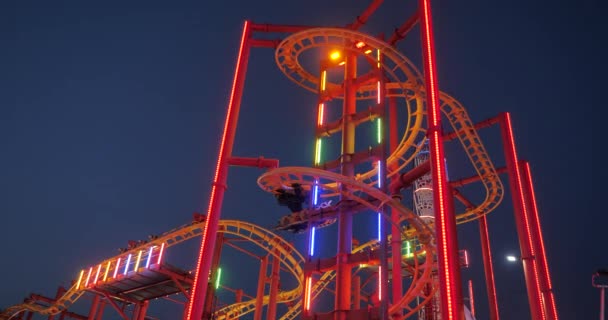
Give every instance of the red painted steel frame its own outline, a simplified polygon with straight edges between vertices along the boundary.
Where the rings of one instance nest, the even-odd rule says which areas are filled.
[[[434,46],[430,0],[419,0],[419,9],[421,26],[426,94],[427,95],[428,133],[430,142],[431,162],[434,196],[436,237],[438,260],[438,270],[440,282],[442,319],[460,320],[463,314],[462,295],[461,288],[455,216],[453,210],[452,198],[448,188],[446,170],[444,163],[443,136],[440,116]]]
[[[492,261],[492,256],[489,238],[487,220],[485,215],[479,218],[480,239],[483,259],[484,269],[489,308],[489,320],[498,320],[499,316],[496,292],[494,273]]]
[[[536,201],[535,193],[529,164],[528,162],[522,162],[521,169],[521,174],[524,181],[524,188],[527,199],[529,217],[535,250],[539,269],[539,275],[545,311],[548,320],[558,319],[557,311],[554,296],[552,290],[552,284],[549,271],[544,242]]]
[[[202,316],[208,281],[207,276],[211,270],[212,254],[203,254],[206,252],[213,252],[215,243],[223,198],[226,187],[228,168],[227,161],[231,156],[236,130],[238,117],[247,67],[250,49],[249,40],[251,33],[251,26],[249,21],[245,21],[240,46],[232,89],[227,112],[223,135],[218,157],[214,180],[212,188],[208,210],[207,219],[203,233],[194,282],[191,293],[191,297],[186,314],[185,319],[190,320],[199,320]]]
[[[472,280],[470,280],[469,279],[468,284],[469,303],[471,313],[474,318],[475,315],[475,303],[473,287]]]
[[[542,305],[540,287],[536,260],[530,224],[525,202],[524,192],[522,183],[513,134],[509,113],[502,113],[500,123],[501,133],[508,172],[511,194],[514,207],[514,212],[517,231],[520,244],[521,255],[528,296],[532,319],[545,319],[544,311]]]

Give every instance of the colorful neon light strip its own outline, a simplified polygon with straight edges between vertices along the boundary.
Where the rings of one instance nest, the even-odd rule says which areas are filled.
[[[149,251],[148,254],[148,255],[145,267],[148,268],[149,268],[149,267],[151,260],[151,256],[152,258],[154,248],[156,248],[156,246],[152,246]]]
[[[380,302],[382,299],[382,268],[380,265],[378,268],[378,298]]]
[[[378,212],[377,215],[377,224],[378,222],[377,229],[377,239],[379,242],[382,241],[382,229],[381,225],[382,221],[382,216],[380,212]]]
[[[310,256],[314,256],[315,242],[315,237],[316,227],[312,227],[311,230],[310,252]]]
[[[139,268],[140,263],[143,251],[144,250],[140,250],[138,254],[138,256],[136,260],[136,265],[135,263],[134,271],[137,272]]]
[[[124,273],[122,274],[126,275],[128,271],[128,269],[131,259],[132,254],[129,254],[127,260],[125,264]]]
[[[306,311],[309,311],[310,310],[311,298],[312,277],[310,275],[307,279],[306,285],[305,296],[306,301],[305,302],[305,307]]]
[[[77,282],[76,289],[79,289],[80,287],[81,282],[84,274],[84,270],[81,270],[79,277]]]
[[[105,282],[107,279],[108,273],[111,265],[111,261],[108,261],[107,266],[106,264],[106,268],[102,282],[103,281]]]
[[[320,164],[321,160],[322,138],[317,138],[316,145],[315,160],[315,164],[318,165]]]
[[[219,268],[217,270],[217,275],[215,285],[215,289],[218,289],[220,285],[221,275],[222,270],[223,269]]]
[[[85,287],[88,286],[89,281],[90,279],[90,275],[91,277],[93,267],[90,267],[85,283],[84,287],[85,285]]]
[[[162,243],[159,252],[158,258],[156,263],[159,264],[161,264],[163,254],[165,245],[165,243]]]
[[[98,280],[102,265],[100,264],[99,264],[97,269],[93,284],[96,284]]]
[[[320,103],[322,104],[319,104],[318,117],[318,126],[322,126],[324,122],[324,103]]]
[[[119,269],[121,258],[118,258],[117,263],[114,270],[113,277],[114,278],[118,277],[117,276],[117,273]]]
[[[377,142],[379,145],[382,141],[382,120],[383,119],[379,118],[377,120]]]

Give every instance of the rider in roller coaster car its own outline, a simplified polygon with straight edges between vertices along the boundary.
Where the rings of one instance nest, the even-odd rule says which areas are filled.
[[[275,197],[279,205],[283,206],[287,206],[293,213],[298,212],[303,210],[303,203],[306,202],[306,196],[303,190],[301,185],[297,183],[293,183],[291,186],[293,189],[293,193],[286,190],[282,188],[276,190]]]

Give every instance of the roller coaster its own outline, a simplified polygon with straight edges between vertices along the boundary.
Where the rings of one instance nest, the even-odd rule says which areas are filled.
[[[490,314],[489,319],[499,319],[486,216],[500,205],[505,193],[500,173],[508,176],[525,274],[531,317],[535,319],[558,319],[528,163],[518,159],[509,113],[474,124],[461,102],[437,89],[435,76],[434,49],[430,4],[428,0],[420,0],[418,9],[387,41],[358,31],[383,1],[374,1],[353,23],[343,27],[325,27],[259,24],[245,22],[207,214],[196,214],[190,223],[131,245],[120,253],[78,271],[69,288],[60,288],[55,297],[45,297],[33,294],[20,303],[1,310],[0,319],[31,319],[35,313],[53,319],[102,319],[108,305],[123,319],[147,320],[147,306],[157,298],[183,297],[184,313],[174,317],[188,319],[233,319],[252,315],[253,319],[316,319],[474,319],[474,305],[464,306],[459,269],[464,265],[456,239],[456,224],[479,222]],[[281,167],[276,159],[233,157],[232,150],[250,50],[256,47],[274,48],[276,65],[289,80],[316,95],[315,151],[311,167]],[[228,171],[231,166],[246,166],[266,169],[256,183],[290,210],[272,230],[244,221],[219,219]],[[248,253],[235,243],[244,241],[262,253],[250,254],[260,261],[257,291],[248,295],[237,289],[235,302],[218,304],[213,302],[221,272],[219,266],[222,247],[229,246]],[[456,180],[447,180],[443,143],[458,139],[474,170],[471,176]],[[432,218],[423,218],[402,199],[416,181],[425,175],[432,177]],[[166,251],[193,238],[201,242],[196,269],[187,270],[171,265],[166,259]],[[499,124],[505,155],[506,168],[495,168],[477,130]],[[420,24],[423,72],[396,48],[396,43],[414,29]],[[335,256],[321,258],[315,251],[315,231],[333,224],[338,224],[338,248]],[[378,215],[378,236],[361,243],[353,241],[352,218],[356,214]],[[281,236],[280,232],[292,232],[309,239],[304,254]],[[376,127],[377,137],[355,144],[355,130],[364,125]],[[478,204],[464,195],[467,185],[482,186],[485,193]],[[87,316],[72,312],[70,308],[86,295],[92,301]],[[279,41],[254,38],[254,33],[289,34]],[[310,70],[303,61],[318,56],[319,70]],[[429,159],[415,166],[414,160],[427,147]],[[341,148],[322,147],[333,137],[340,138]],[[330,108],[342,110],[341,115],[332,120],[327,112]],[[449,122],[452,131],[444,134],[441,119]],[[326,300],[324,293],[334,296],[333,305]],[[456,212],[455,200],[465,209]]]

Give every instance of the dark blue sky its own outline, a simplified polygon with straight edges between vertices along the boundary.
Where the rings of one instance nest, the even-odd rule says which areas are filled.
[[[299,1],[184,2],[164,1],[105,1],[101,3],[30,1],[0,4],[0,208],[2,231],[0,235],[0,309],[19,302],[32,291],[52,296],[57,286],[68,283],[79,270],[114,254],[131,239],[142,239],[188,222],[192,213],[206,208],[243,19],[257,22],[316,25],[346,25],[367,6],[368,1]],[[589,319],[597,317],[599,294],[589,283],[595,269],[608,266],[605,231],[608,220],[592,202],[592,125],[587,119],[600,100],[598,75],[600,34],[599,5],[591,1],[433,1],[440,88],[463,102],[475,122],[510,110],[521,157],[531,162],[559,312],[563,319]],[[314,96],[296,87],[278,71],[271,49],[257,49],[252,53],[234,155],[278,157],[283,165],[310,165],[313,151]],[[489,218],[496,268],[500,311],[504,319],[525,319],[527,314],[521,266],[505,264],[504,254],[519,252],[507,193],[504,204]],[[224,217],[251,221],[270,228],[283,211],[254,182],[260,172],[255,169],[231,170]],[[474,265],[463,273],[463,279],[474,279],[480,316],[487,315],[476,222],[460,227],[460,246],[471,250]],[[390,32],[411,14],[406,1],[387,1],[361,31],[372,33]],[[481,136],[498,167],[504,166],[497,128],[481,131]],[[416,62],[421,52],[408,40],[398,46]]]

